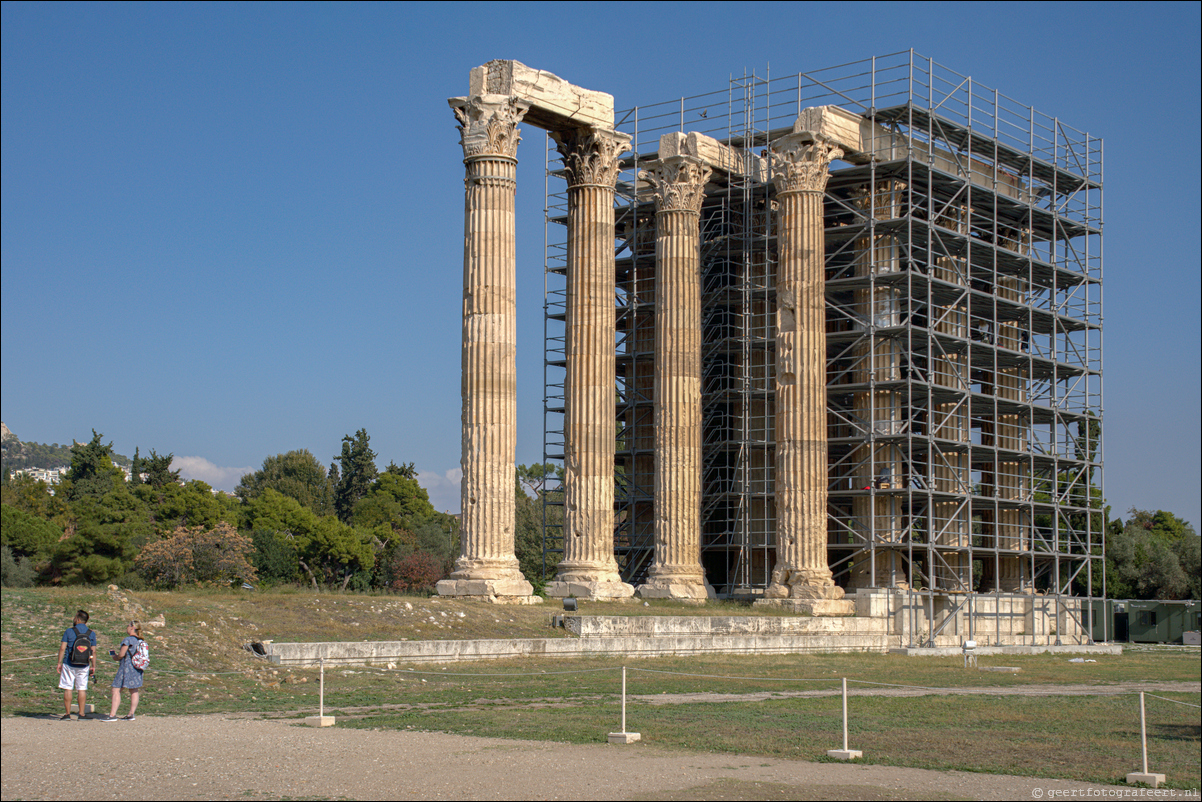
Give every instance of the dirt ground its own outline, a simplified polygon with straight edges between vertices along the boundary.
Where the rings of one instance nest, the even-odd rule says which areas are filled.
[[[1070,796],[1116,797],[1144,795],[1135,789],[1023,777],[835,763],[816,763],[724,754],[680,753],[641,743],[623,746],[607,745],[601,732],[596,745],[502,740],[433,733],[303,727],[295,720],[216,714],[199,716],[140,717],[134,722],[71,721],[31,716],[5,717],[0,724],[0,787],[3,799],[471,799],[647,799],[651,800],[820,799],[1037,799]],[[1198,798],[1197,793],[1171,792],[1175,798]]]

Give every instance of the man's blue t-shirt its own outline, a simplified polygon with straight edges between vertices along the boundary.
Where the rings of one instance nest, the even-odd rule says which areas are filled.
[[[74,625],[66,630],[65,630],[62,638],[62,642],[67,644],[67,650],[63,656],[63,661],[64,665],[70,665],[70,655],[66,652],[69,652],[76,638],[83,634],[83,630],[79,630],[78,625]],[[82,625],[87,629],[90,644],[94,653],[96,646],[96,636],[95,631],[88,629],[86,625]],[[79,669],[84,667],[75,667]]]

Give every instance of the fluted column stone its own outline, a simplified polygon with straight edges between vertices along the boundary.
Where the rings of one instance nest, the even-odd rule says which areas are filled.
[[[516,417],[515,214],[517,127],[530,104],[513,96],[488,94],[449,100],[460,127],[466,169],[462,354],[462,489],[461,554],[450,577],[436,584],[439,595],[517,602],[539,600],[521,572],[514,552]]]
[[[615,269],[614,188],[618,170],[618,157],[629,148],[629,135],[592,127],[551,132],[564,161],[568,179],[567,342],[565,390],[565,487],[564,556],[545,592],[551,597],[622,598],[633,596],[634,587],[622,581],[614,554],[614,457],[616,433],[615,414]]]
[[[697,157],[672,155],[643,175],[655,188],[656,212],[656,310],[654,408],[655,453],[654,534],[655,555],[646,582],[637,589],[640,597],[697,600],[716,597],[706,579],[700,560],[701,450],[701,339],[700,212],[711,168]]]
[[[776,359],[776,564],[764,600],[785,600],[818,613],[850,613],[851,602],[829,604],[842,599],[844,590],[835,585],[827,560],[827,430],[824,265],[825,259],[823,198],[830,162],[843,155],[840,147],[805,131],[783,137],[772,146],[779,206]]]

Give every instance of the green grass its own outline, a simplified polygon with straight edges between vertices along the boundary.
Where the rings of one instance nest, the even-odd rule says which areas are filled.
[[[919,768],[1058,777],[1098,783],[1123,783],[1126,773],[1139,769],[1138,698],[1128,697],[1001,697],[929,696],[914,698],[855,697],[849,701],[849,746],[865,752],[865,762]],[[841,714],[838,696],[749,702],[659,705],[628,702],[627,729],[640,732],[645,743],[688,751],[746,754],[785,759],[825,760],[825,750],[841,747]],[[593,743],[621,727],[619,701],[609,699],[566,707],[535,707],[495,703],[457,709],[417,709],[340,718],[339,726],[452,732],[467,735]],[[1197,788],[1200,780],[1198,711],[1161,701],[1150,714],[1149,749],[1153,770],[1168,775],[1170,788]],[[1200,694],[1165,694],[1169,698],[1199,704]]]
[[[649,743],[689,751],[724,752],[816,760],[841,743],[838,697],[795,698],[788,692],[835,688],[847,676],[851,689],[881,683],[941,688],[1018,688],[1031,685],[1107,685],[1148,680],[1198,682],[1202,675],[1197,652],[1140,650],[1077,665],[1058,655],[981,657],[981,664],[1021,667],[1019,674],[965,671],[959,658],[914,658],[890,655],[709,656],[632,660],[605,657],[569,660],[531,659],[383,668],[340,667],[326,672],[326,712],[339,717],[339,726],[429,730],[530,739],[596,743],[619,727],[620,668],[628,666],[628,725]],[[199,589],[178,593],[111,593],[101,588],[3,590],[0,640],[4,662],[0,711],[5,715],[42,715],[56,711],[61,699],[51,669],[61,635],[78,606],[90,610],[103,654],[122,639],[124,621],[165,616],[167,626],[149,631],[153,660],[139,712],[151,715],[240,712],[287,717],[311,715],[318,706],[318,669],[275,668],[241,648],[251,640],[323,641],[422,638],[565,636],[547,626],[557,607],[508,607],[417,597],[343,595],[297,591],[256,594]],[[1115,783],[1139,766],[1138,697],[1021,697],[929,695],[915,698],[852,697],[850,746],[864,751],[868,763],[1023,774]],[[1148,698],[1151,770],[1166,773],[1173,788],[1201,786],[1198,709]],[[704,607],[585,604],[583,613],[686,614],[751,612],[734,604]],[[103,662],[97,689],[105,696],[114,669]],[[671,694],[719,693],[712,701],[671,699]],[[1198,705],[1199,694],[1159,694]],[[733,697],[747,692],[772,694],[762,702]]]

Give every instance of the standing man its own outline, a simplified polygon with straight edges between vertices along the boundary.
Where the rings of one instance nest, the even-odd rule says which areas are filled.
[[[60,675],[59,687],[64,690],[64,705],[65,713],[60,720],[67,721],[71,720],[71,698],[73,689],[78,692],[79,718],[84,718],[86,714],[86,692],[90,675],[94,677],[96,640],[95,632],[86,627],[90,616],[82,609],[77,611],[73,621],[73,625],[64,632],[60,646],[56,668]]]

